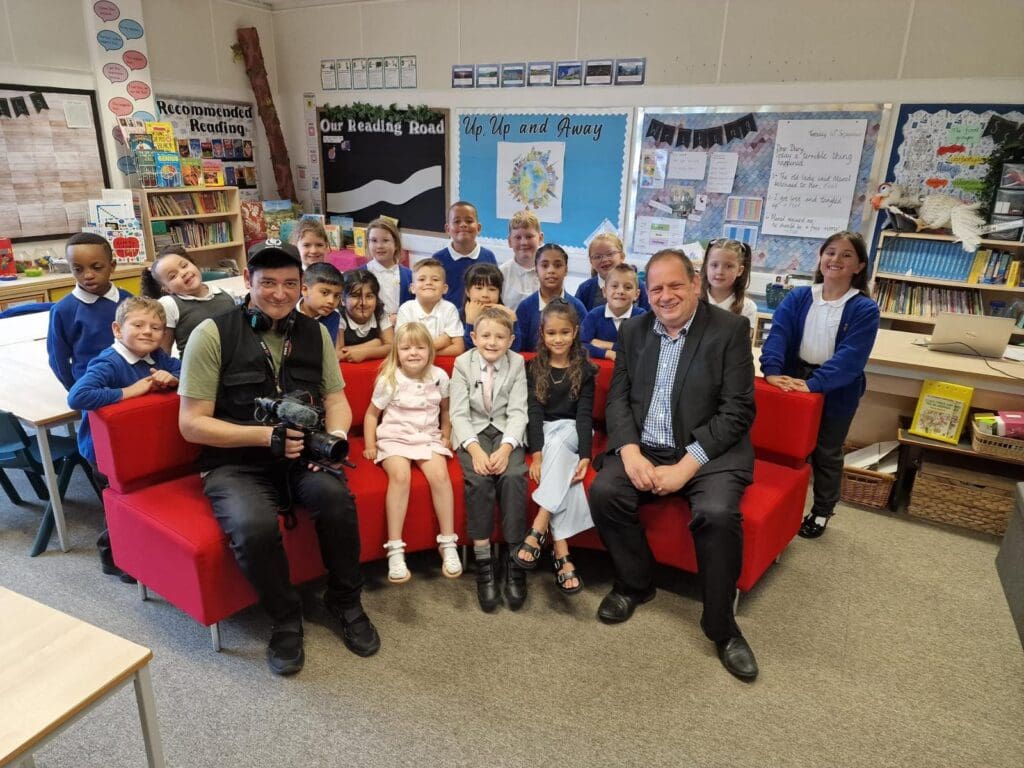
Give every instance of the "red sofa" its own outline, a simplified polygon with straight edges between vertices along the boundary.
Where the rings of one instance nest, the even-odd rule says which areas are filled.
[[[137,579],[144,599],[148,588],[211,629],[215,650],[220,648],[218,621],[256,602],[256,595],[236,564],[226,538],[213,517],[194,465],[199,448],[182,440],[177,427],[178,399],[175,394],[160,394],[124,401],[99,410],[90,416],[98,464],[111,483],[103,493],[106,516],[117,565]],[[794,537],[801,521],[810,471],[805,459],[814,447],[821,407],[820,396],[781,392],[758,379],[755,394],[759,411],[751,434],[757,455],[753,482],[743,499],[744,555],[739,589],[747,592]],[[350,439],[350,459],[357,467],[346,474],[357,501],[363,562],[384,558],[386,535],[384,508],[386,477],[382,469],[363,459],[359,426],[369,402],[378,363],[344,364],[342,368],[355,421]],[[646,506],[641,512],[656,561],[695,573],[696,563],[685,501],[672,497]],[[311,520],[303,510],[297,510],[298,526],[282,532],[293,584],[322,577],[324,570]],[[408,517],[403,535],[410,552],[433,549],[438,531],[427,485],[421,473],[413,472]],[[595,452],[604,447],[603,414],[612,368],[609,362],[597,361],[600,367],[595,404]],[[466,540],[461,467],[454,457],[448,464],[455,492],[455,525],[463,544]],[[597,533],[591,530],[574,538],[574,546],[601,548]],[[439,358],[438,364],[450,371],[452,358]]]

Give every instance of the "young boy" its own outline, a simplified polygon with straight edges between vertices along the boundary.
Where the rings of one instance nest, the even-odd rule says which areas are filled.
[[[579,301],[564,290],[564,283],[568,270],[568,256],[561,246],[554,244],[549,244],[541,247],[535,254],[535,265],[540,284],[539,290],[522,300],[516,311],[518,326],[523,335],[521,347],[523,352],[535,352],[538,339],[541,312],[550,301],[560,298],[574,308],[580,321],[586,316],[586,309]]]
[[[457,307],[443,297],[448,287],[445,282],[445,270],[441,263],[431,257],[417,262],[413,267],[413,280],[410,289],[415,298],[400,305],[395,325],[396,330],[406,323],[415,321],[425,324],[433,338],[436,355],[458,356],[464,353],[463,328]]]
[[[111,245],[104,237],[91,233],[78,233],[69,238],[66,249],[67,257],[76,285],[70,294],[61,299],[51,310],[47,340],[49,364],[58,380],[68,389],[84,374],[90,361],[111,344],[113,340],[111,329],[117,306],[132,294],[117,287],[110,281],[115,265]]]
[[[497,264],[494,253],[476,243],[482,226],[479,222],[476,208],[471,202],[459,201],[452,204],[448,210],[445,231],[450,236],[451,240],[448,246],[434,254],[432,258],[441,264],[445,274],[446,287],[444,299],[453,304],[460,304],[464,293],[463,277],[465,272],[472,264],[481,262]]]
[[[310,265],[303,271],[301,297],[296,308],[304,315],[316,319],[327,329],[332,341],[336,344],[341,316],[338,311],[343,289],[343,277],[337,268],[326,262],[317,262]]]
[[[633,266],[623,263],[612,267],[607,274],[604,285],[605,304],[596,307],[590,311],[582,321],[580,337],[592,358],[615,359],[618,330],[623,320],[641,314],[645,311],[636,305],[640,292],[637,272]]]
[[[511,319],[502,307],[487,307],[480,312],[473,331],[475,347],[456,358],[450,384],[450,412],[452,436],[464,477],[468,533],[472,540],[477,567],[477,589],[480,608],[486,612],[494,611],[500,600],[490,543],[496,500],[499,506],[503,536],[511,553],[522,543],[526,528],[527,483],[524,447],[527,423],[527,382],[523,358],[509,349],[513,340]],[[506,553],[505,598],[510,609],[519,610],[527,596],[525,573]]]
[[[502,303],[514,311],[524,298],[539,290],[540,285],[535,266],[536,251],[545,240],[538,217],[530,211],[522,210],[513,215],[509,222],[508,242],[514,257],[500,266],[504,282],[502,292]]]
[[[95,467],[96,459],[87,412],[122,400],[176,387],[180,370],[180,361],[169,356],[160,346],[165,328],[166,316],[162,305],[157,300],[130,296],[118,306],[112,326],[113,343],[91,361],[85,372],[71,388],[68,397],[69,407],[82,411],[82,421],[78,433],[79,453]],[[122,581],[130,583],[135,580],[123,573],[113,561],[108,532],[104,530],[97,541],[103,573],[120,576]]]

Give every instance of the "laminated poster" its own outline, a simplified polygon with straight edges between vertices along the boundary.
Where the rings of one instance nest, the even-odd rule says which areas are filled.
[[[564,168],[565,144],[561,142],[533,142],[529,143],[499,142],[497,146],[497,216],[501,219],[509,219],[524,208],[535,213],[541,222],[560,223],[562,219],[562,191],[565,173]]]
[[[634,252],[652,254],[664,248],[677,247],[682,243],[685,232],[686,220],[682,219],[665,217],[638,216],[636,222],[636,232],[634,238]]]

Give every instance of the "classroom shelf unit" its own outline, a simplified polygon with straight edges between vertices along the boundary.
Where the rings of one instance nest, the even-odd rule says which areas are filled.
[[[983,240],[975,252],[969,253],[950,235],[882,230],[874,252],[872,262],[872,295],[879,304],[882,318],[894,329],[925,333],[933,326],[938,313],[992,314],[1014,306],[1024,306],[1024,242],[1001,240]],[[1016,328],[1013,333],[1015,340],[1024,339],[1024,328]]]
[[[147,251],[151,259],[159,250],[161,242],[180,242],[203,269],[216,269],[224,259],[234,262],[240,273],[245,265],[246,258],[238,187],[184,187],[180,188],[145,188],[135,190],[137,206],[140,210]],[[154,224],[158,231],[154,237]]]

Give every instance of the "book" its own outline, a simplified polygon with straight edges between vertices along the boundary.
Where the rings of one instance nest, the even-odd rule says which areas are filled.
[[[213,158],[212,142],[209,140],[201,140],[201,157],[206,159]]]
[[[291,200],[267,200],[262,203],[265,222],[266,226],[265,235],[268,238],[280,238],[280,233],[281,223],[294,218],[293,208],[293,204]]]
[[[190,156],[193,158],[202,158],[202,144],[200,139],[189,139]]]
[[[236,170],[234,166],[224,166],[224,172],[225,184],[228,186],[236,186]]]
[[[178,153],[181,158],[190,158],[190,145],[188,139],[178,139],[177,141]]]
[[[953,444],[958,443],[967,418],[968,412],[974,389],[973,387],[931,380],[926,380],[922,386],[909,433]]]
[[[245,242],[247,247],[254,242],[260,241],[266,238],[266,221],[264,217],[263,203],[259,201],[243,200],[240,204]]]
[[[172,123],[167,122],[145,122],[146,131],[153,137],[154,146],[157,151],[178,153],[178,147],[174,136]]]
[[[224,149],[223,140],[219,138],[215,138],[212,142],[212,147],[213,157],[221,159],[224,157]]]
[[[183,186],[189,186],[198,187],[203,186],[203,175],[202,160],[198,158],[192,157],[181,160],[181,173]]]
[[[224,186],[225,182],[222,161],[214,159],[203,159],[202,163],[204,186]]]
[[[170,152],[156,151],[155,158],[157,177],[157,185],[161,187],[178,187],[182,186],[182,173],[180,159],[176,151]]]

